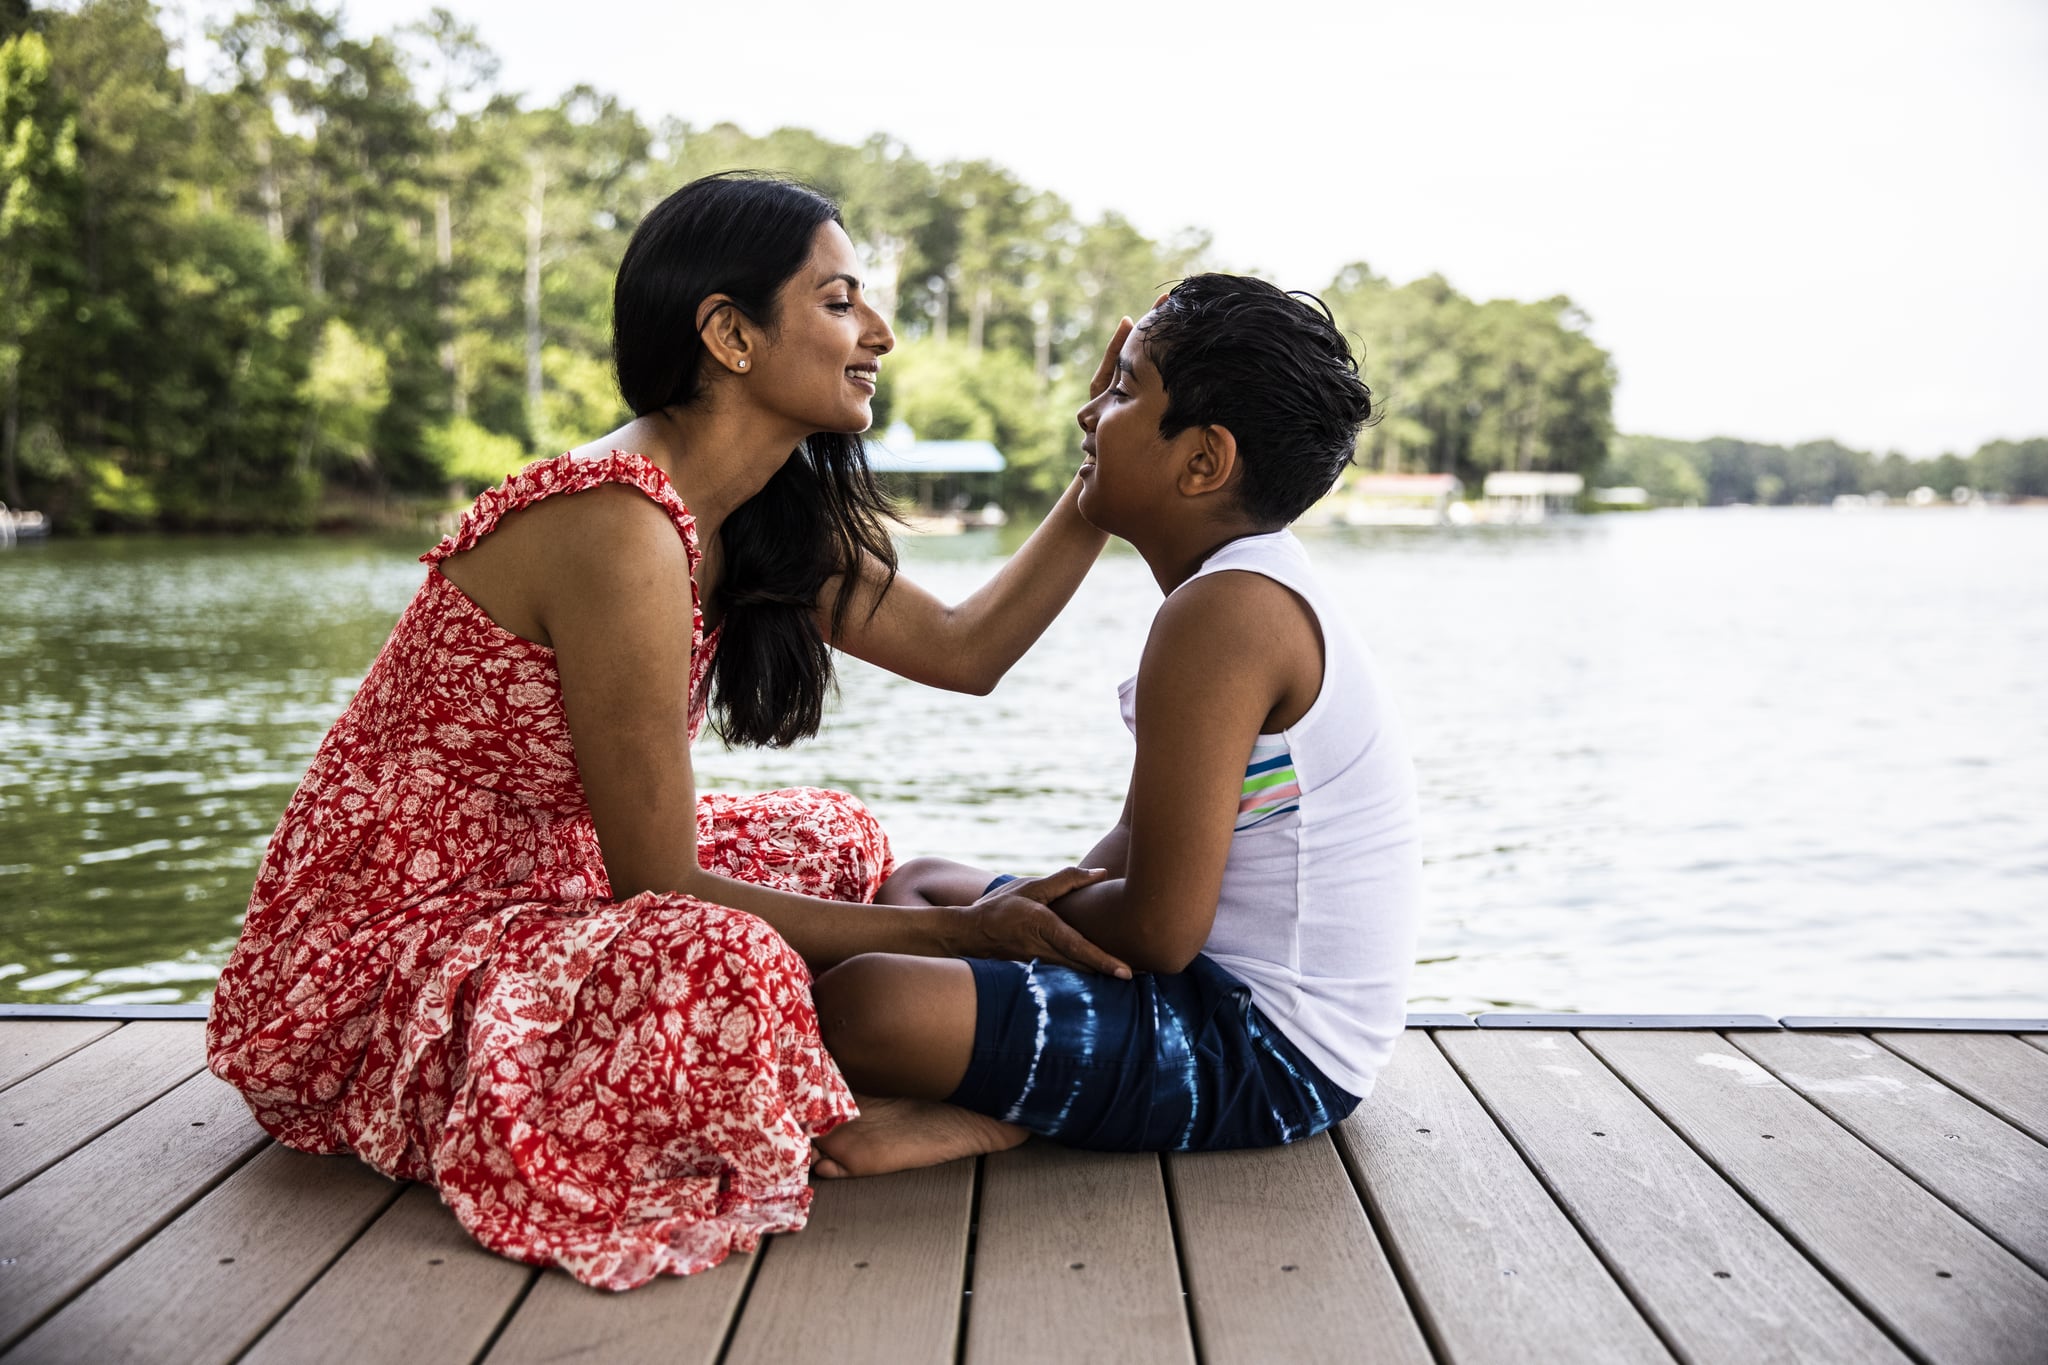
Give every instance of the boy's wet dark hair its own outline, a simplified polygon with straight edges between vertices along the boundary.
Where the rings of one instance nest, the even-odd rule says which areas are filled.
[[[1248,277],[1211,273],[1184,278],[1150,314],[1143,333],[1148,356],[1159,371],[1167,399],[1160,434],[1169,439],[1195,426],[1220,425],[1233,433],[1242,469],[1238,498],[1246,513],[1262,526],[1290,524],[1329,490],[1353,457],[1358,431],[1371,417],[1371,395],[1350,347],[1320,298]]]

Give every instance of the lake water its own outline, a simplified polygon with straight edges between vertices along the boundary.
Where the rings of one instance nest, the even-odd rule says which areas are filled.
[[[2048,508],[1870,513],[1718,510],[1580,519],[1534,528],[1305,532],[1321,574],[1341,590],[1405,711],[1421,771],[1427,898],[1414,1007],[1998,1015],[2048,1011]],[[146,1001],[203,998],[229,948],[264,842],[316,746],[421,578],[420,543],[384,539],[186,540],[139,538],[31,545],[0,553],[0,1001]],[[1158,592],[1137,558],[1111,552],[1041,644],[988,699],[939,694],[850,662],[824,738],[789,752],[728,752],[708,738],[695,754],[702,788],[837,785],[876,808],[903,855],[931,851],[1022,870],[1074,860],[1117,815],[1131,756],[1113,688],[1133,668]],[[990,574],[1003,551],[986,535],[907,544],[906,571],[944,596],[959,596]]]

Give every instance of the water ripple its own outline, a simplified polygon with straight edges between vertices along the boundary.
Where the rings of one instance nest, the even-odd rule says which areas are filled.
[[[1372,645],[1404,709],[1419,757],[1428,906],[1413,993],[1417,1008],[1550,1008],[1787,1013],[2048,1013],[2048,717],[2037,684],[2048,668],[2048,512],[2014,508],[1985,515],[1671,514],[1607,518],[1507,534],[1311,533],[1312,553]],[[0,1000],[170,1000],[203,996],[233,939],[261,848],[312,752],[421,578],[417,544],[372,540],[220,541],[135,539],[28,546],[0,557],[0,899]],[[901,853],[938,852],[1023,871],[1073,861],[1117,815],[1132,749],[1114,708],[1114,684],[1133,669],[1158,594],[1142,562],[1113,548],[1045,640],[988,699],[933,693],[849,660],[824,738],[784,752],[730,752],[707,740],[695,756],[703,789],[819,784],[856,791],[879,812]],[[907,571],[943,596],[963,595],[994,569],[993,543],[975,538],[907,547]]]

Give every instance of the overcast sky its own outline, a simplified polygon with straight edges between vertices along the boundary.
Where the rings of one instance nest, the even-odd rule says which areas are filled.
[[[645,117],[734,122],[755,133],[789,123],[849,142],[885,130],[927,160],[990,158],[1090,215],[1115,208],[1156,236],[1190,224],[1212,231],[1219,262],[1313,289],[1355,259],[1400,282],[1436,270],[1474,297],[1571,295],[1618,363],[1620,429],[1692,438],[1722,433],[1785,442],[1832,435],[1854,445],[1926,455],[2048,431],[2048,10],[2043,0],[1728,0],[1681,6],[1661,0],[1419,0],[1379,3],[1046,0],[998,6],[919,0],[871,6],[796,0],[661,4],[640,0],[447,0],[503,58],[502,85],[546,100],[579,81],[613,91]],[[350,28],[378,32],[421,16],[417,0],[351,0]],[[170,0],[166,8],[201,15],[233,8],[220,0]]]

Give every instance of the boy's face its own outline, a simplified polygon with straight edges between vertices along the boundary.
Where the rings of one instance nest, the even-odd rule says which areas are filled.
[[[1123,346],[1111,385],[1077,412],[1077,420],[1085,433],[1078,510],[1095,527],[1127,539],[1156,520],[1173,494],[1176,474],[1173,445],[1160,436],[1161,420],[1169,404],[1159,373],[1148,357],[1144,340],[1146,320],[1140,320]]]

